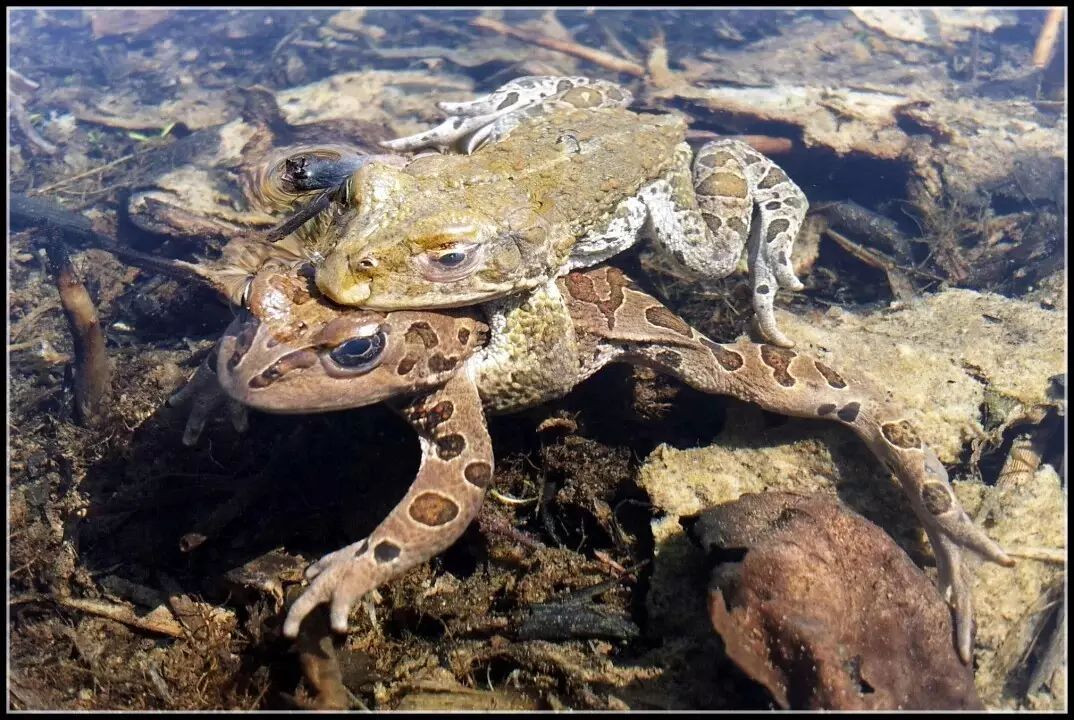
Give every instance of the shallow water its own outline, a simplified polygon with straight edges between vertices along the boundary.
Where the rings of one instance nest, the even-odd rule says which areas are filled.
[[[1060,26],[1054,62],[1039,52],[1045,9],[873,16],[841,10],[503,10],[60,11],[20,9],[9,12],[9,193],[68,211],[103,239],[161,258],[215,257],[227,239],[268,230],[278,218],[250,213],[236,161],[210,159],[220,129],[265,124],[274,140],[321,122],[341,123],[360,145],[420,131],[442,121],[435,102],[468,100],[523,75],[583,75],[617,82],[633,91],[638,111],[684,113],[694,148],[716,137],[739,136],[777,162],[808,196],[814,217],[793,258],[805,291],[779,294],[776,307],[822,326],[843,311],[855,319],[908,311],[951,289],[999,294],[984,323],[1000,326],[1014,367],[1001,371],[934,327],[976,327],[979,317],[948,317],[913,328],[893,354],[912,351],[985,388],[979,407],[940,412],[953,439],[942,456],[967,506],[997,483],[1017,439],[1029,437],[1037,463],[1060,470],[1058,494],[1010,501],[1013,508],[1065,519],[1065,375],[1066,25]],[[278,635],[280,590],[258,591],[253,576],[281,589],[279,575],[365,535],[400,500],[419,462],[409,428],[382,406],[306,418],[254,414],[246,436],[216,417],[193,449],[180,445],[185,415],[162,405],[206,355],[234,314],[212,291],[127,266],[67,227],[72,259],[99,314],[113,374],[108,419],[92,430],[80,425],[72,407],[75,348],[41,249],[50,235],[36,210],[12,215],[9,236],[9,506],[13,705],[22,708],[277,708],[319,697]],[[562,400],[489,422],[498,463],[494,488],[509,501],[492,503],[454,548],[380,590],[375,622],[359,610],[338,656],[350,702],[380,708],[478,707],[557,708],[766,708],[773,701],[724,655],[703,608],[707,570],[700,552],[665,536],[655,519],[670,518],[680,539],[679,506],[656,500],[641,480],[655,447],[738,446],[728,439],[798,432],[798,426],[636,369],[607,369]],[[977,691],[987,707],[1061,707],[1065,672],[1042,679],[1066,576],[1054,564],[1040,564],[1008,625],[992,625],[988,609],[979,610]],[[729,340],[749,330],[752,313],[746,275],[697,282],[635,246],[612,261],[709,337]],[[511,634],[533,608],[643,565],[581,613],[595,628],[607,616],[640,629],[637,638],[522,640]],[[649,593],[677,571],[660,556],[679,558],[684,608],[677,619]],[[890,382],[901,400],[923,414],[930,395],[926,371]],[[103,608],[134,607],[138,618],[170,597],[167,623],[106,619]],[[892,532],[919,566],[932,563],[915,527]],[[1044,523],[1012,542],[1059,553]],[[197,612],[222,614],[194,626],[175,621],[176,607],[198,601]],[[838,496],[890,532],[890,526],[838,481]],[[906,358],[864,358],[860,370],[875,375]],[[833,479],[855,463],[877,473],[875,460],[859,447]],[[139,199],[151,192],[176,204],[170,213]],[[857,442],[847,433],[820,442],[826,448]],[[178,546],[195,533],[206,540],[188,553]],[[907,503],[893,493],[894,515],[910,516]]]

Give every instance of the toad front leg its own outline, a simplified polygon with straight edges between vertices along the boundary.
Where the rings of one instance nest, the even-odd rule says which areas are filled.
[[[233,426],[240,434],[248,429],[248,419],[246,407],[226,395],[220,386],[216,372],[217,356],[220,343],[216,344],[184,386],[171,396],[167,401],[168,407],[183,408],[190,408],[181,443],[188,447],[194,446],[198,441],[207,421],[213,417],[222,403],[226,403]]]
[[[306,573],[312,583],[290,608],[283,629],[286,636],[295,637],[304,618],[319,604],[329,601],[332,628],[338,632],[346,632],[351,608],[366,593],[450,547],[477,515],[493,473],[493,452],[480,399],[473,381],[466,372],[460,372],[442,388],[403,405],[399,410],[419,434],[422,457],[417,477],[404,498],[367,538],[329,554],[309,567]]]

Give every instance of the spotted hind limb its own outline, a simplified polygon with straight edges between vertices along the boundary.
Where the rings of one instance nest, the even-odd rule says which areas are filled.
[[[285,636],[296,637],[303,619],[320,603],[329,602],[332,629],[341,633],[347,632],[349,612],[363,595],[451,546],[477,515],[493,475],[493,454],[480,399],[474,382],[466,372],[458,372],[444,387],[401,406],[398,410],[418,432],[422,456],[417,476],[403,499],[367,538],[327,555],[307,568],[306,574],[311,584],[290,608],[283,627]]]
[[[696,344],[677,341],[678,347],[655,345],[637,347],[631,354],[660,371],[674,375],[699,390],[735,397],[773,412],[800,417],[832,420],[848,426],[899,480],[915,514],[924,527],[932,545],[939,572],[939,585],[952,604],[958,652],[965,663],[971,659],[972,605],[966,551],[1000,565],[1013,566],[1013,560],[973,522],[957,500],[944,468],[933,451],[923,442],[903,411],[863,379],[851,380],[817,360],[795,351],[742,340],[732,344],[716,344],[693,330],[689,331]],[[651,307],[645,316],[653,315]]]
[[[440,125],[424,132],[380,143],[382,147],[399,152],[412,151],[425,148],[447,149],[456,148],[469,155],[487,141],[501,139],[528,115],[556,107],[597,108],[629,105],[633,99],[630,92],[608,81],[577,76],[526,76],[512,80],[488,95],[464,102],[439,102],[438,107],[451,115]]]

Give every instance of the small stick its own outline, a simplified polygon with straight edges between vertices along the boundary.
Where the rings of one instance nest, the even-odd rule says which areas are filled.
[[[13,94],[9,94],[9,106],[17,125],[30,143],[42,152],[51,156],[58,152],[58,147],[44,139],[36,130],[30,121],[21,98]]]
[[[645,68],[639,64],[625,60],[605,52],[579,44],[519,29],[488,17],[479,17],[471,21],[471,26],[492,31],[542,47],[583,59],[611,70],[641,78],[645,76]]]
[[[105,347],[105,338],[92,299],[75,272],[66,249],[58,239],[53,238],[46,246],[49,259],[52,266],[61,303],[72,334],[74,350],[74,395],[76,420],[88,427],[98,427],[107,417],[106,405],[111,393],[111,368]]]
[[[36,195],[40,195],[80,180],[100,173],[108,169],[129,161],[154,149],[150,147],[128,155],[124,156],[105,164],[75,175],[65,178],[46,186],[29,191]]]
[[[156,612],[140,618],[132,609],[125,606],[106,603],[98,600],[66,597],[56,599],[59,604],[72,609],[113,620],[132,627],[181,639],[185,634],[181,625],[170,616],[160,616]]]
[[[908,279],[895,262],[878,251],[864,248],[849,239],[828,227],[825,232],[841,247],[855,257],[869,265],[881,269],[885,274],[893,294],[898,300],[907,300],[913,297],[913,289]]]
[[[1049,9],[1036,43],[1032,57],[1033,67],[1039,70],[1045,69],[1050,63],[1054,55],[1061,27],[1066,11],[1066,7],[1054,7]]]

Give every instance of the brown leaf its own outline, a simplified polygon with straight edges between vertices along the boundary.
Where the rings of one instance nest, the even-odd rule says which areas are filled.
[[[753,494],[709,510],[700,517],[692,532],[708,550],[748,549],[741,562],[721,564],[714,570],[709,602],[711,620],[724,641],[728,656],[753,678],[767,687],[780,707],[800,709],[963,709],[982,707],[974,687],[972,670],[961,663],[954,648],[950,611],[931,582],[885,532],[831,498],[788,493]]]

